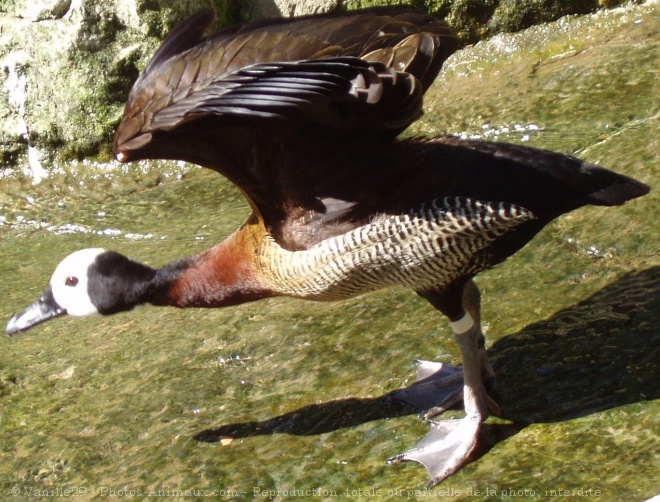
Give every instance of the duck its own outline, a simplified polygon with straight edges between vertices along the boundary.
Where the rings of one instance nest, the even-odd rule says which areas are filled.
[[[212,10],[201,11],[179,25],[166,38],[132,88],[112,145],[118,162],[170,158],[194,163],[220,173],[240,189],[252,209],[246,222],[224,240],[202,252],[155,269],[118,253],[100,248],[79,250],[64,258],[56,268],[44,294],[35,303],[9,320],[6,331],[13,335],[60,316],[112,315],[145,304],[183,308],[220,308],[281,296],[314,301],[340,301],[394,285],[406,286],[426,300],[447,319],[461,352],[462,366],[418,361],[418,381],[391,396],[419,411],[430,426],[430,433],[408,451],[389,458],[390,463],[413,461],[426,467],[433,487],[472,459],[486,418],[502,414],[491,393],[496,375],[487,357],[480,313],[480,292],[473,278],[517,252],[554,218],[587,205],[619,206],[650,191],[643,183],[569,155],[518,145],[445,136],[400,139],[396,137],[422,115],[424,95],[459,44],[447,23],[411,7],[382,7],[355,11],[246,23],[205,35],[215,16]],[[457,420],[435,420],[447,409],[462,402],[465,416]]]

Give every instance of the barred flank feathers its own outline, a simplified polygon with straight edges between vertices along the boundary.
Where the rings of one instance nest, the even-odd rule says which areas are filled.
[[[534,214],[522,207],[500,202],[485,202],[463,197],[445,197],[420,206],[405,214],[382,216],[346,234],[328,239],[306,250],[288,251],[280,247],[271,237],[267,237],[260,251],[262,282],[278,294],[314,300],[338,300],[393,285],[407,286],[417,290],[440,287],[467,273],[476,273],[488,265],[474,259],[476,254],[491,242],[518,225],[535,218]]]

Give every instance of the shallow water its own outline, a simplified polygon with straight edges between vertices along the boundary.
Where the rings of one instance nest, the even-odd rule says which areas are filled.
[[[340,497],[358,500],[446,497],[456,500],[559,499],[644,500],[660,492],[658,449],[660,266],[658,208],[659,140],[657,75],[659,10],[657,3],[547,25],[469,48],[457,55],[430,92],[429,112],[408,134],[458,133],[564,151],[650,183],[654,192],[621,208],[586,208],[558,220],[508,262],[479,277],[488,347],[498,378],[498,395],[505,419],[488,419],[491,450],[430,492],[423,492],[427,474],[419,464],[385,465],[385,459],[412,446],[428,429],[414,414],[378,398],[413,381],[415,357],[459,363],[459,356],[444,318],[411,292],[396,288],[332,305],[280,299],[214,311],[147,308],[108,318],[56,320],[2,342],[0,353],[0,490],[21,499],[47,498],[67,490],[83,497],[162,495],[181,500],[180,490],[210,490],[219,499],[334,500]],[[37,186],[11,175],[0,180],[0,279],[3,289],[0,311],[5,318],[37,297],[61,257],[81,247],[108,247],[155,266],[203,250],[233,231],[249,213],[240,193],[218,176],[180,164],[157,163],[128,166],[69,165]]]

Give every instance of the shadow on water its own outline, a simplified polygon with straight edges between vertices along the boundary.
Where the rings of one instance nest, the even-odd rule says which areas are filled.
[[[638,273],[630,273],[579,304],[559,312],[551,318],[528,326],[518,333],[501,338],[488,351],[497,375],[497,391],[495,396],[501,406],[503,416],[514,424],[487,424],[484,430],[487,449],[522,430],[529,423],[562,421],[636,402],[660,398],[660,385],[657,377],[660,358],[660,267],[653,267]],[[389,394],[376,398],[362,399],[352,398],[311,405],[264,421],[228,424],[200,432],[194,438],[200,441],[215,442],[226,436],[235,438],[282,433],[300,435],[313,435],[362,424],[370,421],[398,417],[415,413],[411,409],[388,399]]]

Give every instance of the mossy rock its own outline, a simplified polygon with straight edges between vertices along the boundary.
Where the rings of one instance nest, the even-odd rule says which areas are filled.
[[[110,141],[120,118],[130,86],[164,37],[179,21],[195,11],[209,6],[209,2],[201,0],[170,2],[163,0],[147,0],[123,3],[119,5],[98,0],[84,0],[76,5],[65,2],[26,2],[18,0],[6,5],[0,13],[0,66],[6,78],[0,96],[0,118],[4,119],[0,131],[1,152],[0,161],[5,165],[17,162],[29,146],[50,154],[43,156],[52,162],[55,153],[65,159],[95,155]],[[212,4],[219,13],[215,28],[237,21],[237,11],[235,0],[216,0]]]

